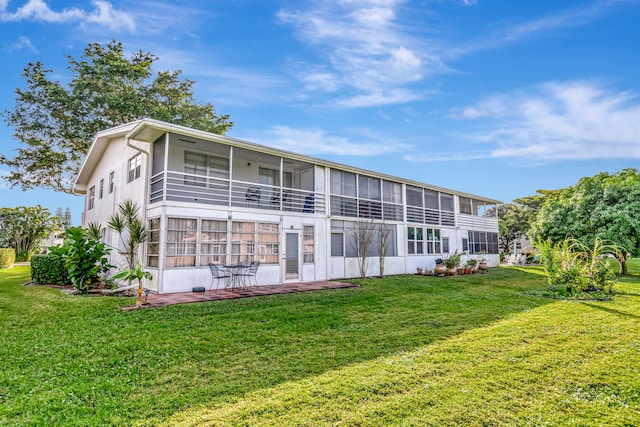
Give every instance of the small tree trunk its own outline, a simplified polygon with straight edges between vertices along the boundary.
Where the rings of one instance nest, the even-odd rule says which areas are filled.
[[[142,297],[143,289],[142,282],[143,281],[139,280],[139,285],[137,293],[136,307],[141,307],[142,305]]]
[[[626,254],[622,253],[620,253],[617,258],[620,265],[620,268],[619,273],[622,275],[627,275],[628,273],[627,262],[627,258]]]

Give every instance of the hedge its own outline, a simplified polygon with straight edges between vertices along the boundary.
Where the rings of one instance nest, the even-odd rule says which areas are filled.
[[[48,254],[44,255],[34,255],[31,259],[31,273],[32,281],[40,285],[67,285],[71,284],[68,274],[68,272],[61,257],[53,254]]]
[[[15,250],[12,248],[0,248],[0,269],[8,268],[12,266],[14,264],[15,260]]]

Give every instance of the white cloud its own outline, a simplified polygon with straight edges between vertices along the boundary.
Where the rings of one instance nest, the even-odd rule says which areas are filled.
[[[95,7],[93,11],[89,11],[77,8],[67,8],[60,11],[55,11],[43,0],[29,0],[13,12],[7,12],[8,1],[4,0],[0,5],[0,21],[19,21],[26,20],[53,23],[61,23],[76,22],[83,26],[87,26],[91,24],[103,26],[115,31],[123,29],[131,31],[135,30],[135,23],[132,16],[124,12],[114,9],[111,3],[101,0],[96,0],[92,2]]]
[[[320,71],[318,72],[314,72],[307,74],[301,76],[301,79],[305,85],[309,90],[321,90],[327,92],[332,92],[338,90],[337,77],[333,73],[329,72],[324,72]]]
[[[528,161],[617,159],[640,160],[640,102],[637,94],[607,89],[597,83],[582,81],[563,83],[548,83],[527,91],[493,97],[474,106],[468,106],[458,109],[457,119],[482,119],[485,130],[459,135],[459,139],[482,144],[486,149],[475,151],[476,158],[516,158]],[[459,153],[439,153],[439,155],[423,159],[423,161],[455,160]]]
[[[485,117],[500,117],[506,113],[505,108],[506,101],[500,96],[492,96],[472,106],[458,107],[451,108],[448,117],[452,119],[460,120],[469,119],[475,119]]]
[[[410,35],[409,29],[401,26],[397,17],[397,10],[403,1],[344,1],[338,2],[322,2],[307,10],[301,11],[281,10],[278,15],[281,22],[292,25],[301,40],[318,48],[326,64],[322,66],[324,73],[318,75],[315,71],[319,66],[311,66],[308,73],[299,77],[306,84],[308,89],[332,92],[342,89],[355,91],[349,102],[338,100],[341,106],[361,107],[387,104],[391,102],[400,103],[419,98],[419,94],[407,96],[409,84],[421,81],[426,75],[445,68],[435,52],[428,52],[417,38]]]
[[[6,11],[7,2],[2,9],[3,12],[0,18],[5,21],[11,21],[30,20],[57,23],[83,19],[84,12],[76,8],[65,9],[60,12],[55,12],[42,0],[29,0],[27,3],[20,7],[13,13],[4,12]]]
[[[408,103],[422,99],[424,97],[419,93],[412,92],[405,90],[399,89],[397,90],[392,90],[386,93],[376,92],[351,97],[341,98],[336,101],[338,106],[347,107],[363,107],[375,105],[380,106],[384,105]]]
[[[115,10],[110,2],[97,0],[93,2],[96,8],[93,12],[87,14],[83,24],[98,24],[110,28],[111,30],[118,31],[123,29],[131,31],[135,30],[136,25],[133,16],[119,10]]]
[[[598,1],[582,7],[567,9],[542,17],[500,28],[459,46],[450,46],[443,55],[448,59],[454,59],[472,53],[488,49],[495,49],[520,40],[534,37],[540,35],[546,35],[555,30],[566,28],[583,26],[601,17],[604,8],[615,6],[616,0],[608,2],[604,1]]]
[[[9,52],[25,50],[31,51],[38,54],[38,51],[32,43],[29,37],[23,36],[19,36],[17,40],[13,43],[9,44],[6,48]]]
[[[257,143],[307,155],[330,155],[353,156],[378,156],[405,150],[409,147],[402,143],[364,132],[363,138],[370,142],[353,142],[348,137],[329,135],[324,130],[317,128],[305,128],[297,129],[286,126],[275,126],[265,131],[257,132],[249,139]]]

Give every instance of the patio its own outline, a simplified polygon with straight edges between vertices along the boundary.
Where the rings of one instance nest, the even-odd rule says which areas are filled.
[[[200,292],[189,292],[162,294],[153,294],[147,296],[145,304],[141,308],[153,308],[171,305],[209,301],[214,301],[262,296],[333,289],[338,289],[359,287],[359,285],[351,283],[330,281],[317,281],[313,282],[308,282],[286,283],[271,285],[264,285],[256,287],[234,288],[230,288]],[[135,307],[123,307],[123,310],[128,310],[136,308]]]

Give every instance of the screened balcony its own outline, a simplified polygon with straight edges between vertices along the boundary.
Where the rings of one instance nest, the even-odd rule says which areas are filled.
[[[150,203],[169,202],[195,203],[209,205],[305,213],[324,213],[325,204],[324,195],[315,191],[315,168],[313,164],[213,142],[170,135],[159,138],[153,146],[149,199]]]

